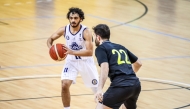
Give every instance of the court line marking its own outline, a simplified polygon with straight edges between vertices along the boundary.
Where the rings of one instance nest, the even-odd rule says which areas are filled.
[[[4,102],[17,101],[25,100],[38,99],[42,99],[49,98],[53,98],[62,97],[60,96],[51,96],[47,97],[38,97],[32,98],[28,98],[14,99],[10,99],[4,100],[0,100],[0,102]],[[73,96],[78,96],[91,95],[95,95],[93,94],[78,94],[76,95],[70,95]]]
[[[0,20],[0,25],[10,25],[8,23],[2,22]]]
[[[190,87],[190,84],[179,82],[172,81],[168,80],[157,79],[153,78],[146,78],[142,77],[140,78],[139,76],[140,80],[150,81],[155,82],[159,82],[164,83],[177,85],[181,86]]]
[[[152,78],[145,78],[141,77],[140,80],[145,81],[155,82],[162,83],[170,85],[176,86],[190,90],[190,84],[183,83],[181,82],[177,82],[168,80],[164,80]],[[27,79],[31,79],[46,78],[53,78],[57,77],[55,78],[59,77],[60,79],[60,75],[38,75],[36,76],[24,76],[12,77],[4,78],[0,78],[0,82],[10,81],[13,80],[11,81],[16,80]],[[0,100],[0,102],[16,101],[19,100],[25,100],[38,99],[49,98],[62,97],[60,96],[54,96],[50,97],[44,97],[30,98],[16,99],[4,100]],[[185,107],[189,107],[190,105],[184,105],[186,106],[182,106],[174,109],[180,109]],[[89,95],[94,95],[92,94],[80,94],[78,95],[72,95],[70,96],[74,96]],[[171,88],[174,89],[181,89],[179,88]],[[165,90],[163,89],[158,89],[161,90]],[[77,76],[80,77],[80,76],[81,75]],[[145,89],[144,91],[146,91]],[[148,89],[147,91],[149,91]],[[186,87],[183,87],[184,86]]]
[[[173,109],[181,109],[187,107],[189,107],[190,105],[190,104],[176,108]]]
[[[109,27],[111,28],[113,28],[123,25],[128,24],[135,21],[140,19],[145,16],[148,12],[148,7],[142,2],[138,0],[134,0],[139,3],[143,6],[145,10],[144,13],[140,16],[134,19],[120,24],[113,26]]]
[[[154,33],[169,37],[171,37],[177,39],[188,41],[190,42],[190,39],[188,38],[186,38],[179,36],[166,33],[157,31],[155,30],[145,28],[138,26],[127,24],[131,22],[130,21],[128,22],[121,22],[113,20],[112,20],[105,18],[88,14],[87,13],[87,17],[89,15],[89,16],[103,20],[105,20],[111,22],[117,23],[117,25],[113,26],[112,26],[109,28],[118,27],[118,25],[122,26],[122,25],[130,27],[139,29]],[[134,0],[142,4],[145,8],[145,15],[148,9],[145,4],[144,4],[141,2],[137,0]],[[38,18],[43,18],[41,17],[46,18],[56,18],[56,16],[44,16],[46,17],[41,16]],[[20,20],[21,19],[22,21],[22,18],[17,18],[15,19]],[[2,19],[0,19],[0,20],[4,20]],[[41,1],[36,1],[39,2]],[[144,17],[144,14],[143,15]],[[5,19],[6,21],[6,18]],[[13,19],[14,21],[14,18]]]
[[[55,66],[62,66],[65,64],[62,62],[58,64],[41,64],[37,65],[25,66],[15,66],[1,67],[0,65],[0,70],[14,69],[25,68],[35,68],[40,67]],[[190,56],[173,56],[169,57],[165,57],[151,58],[139,58],[143,61],[151,61],[158,60],[173,59],[177,59],[186,58],[190,58]],[[97,62],[96,63],[97,65]]]
[[[190,39],[188,38],[183,37],[175,35],[162,32],[146,28],[144,28],[142,27],[129,24],[125,24],[125,22],[121,22],[105,18],[101,17],[88,14],[86,15],[89,16],[103,20],[118,24],[122,25],[120,26],[125,26],[134,28],[146,31],[153,33],[158,34],[162,36],[169,37],[176,39],[178,39],[190,42]],[[0,19],[1,21],[6,20],[33,20],[37,18],[41,19],[46,18],[63,18],[63,16],[57,16],[59,17],[51,16],[39,16],[35,18],[14,18],[4,19]],[[115,26],[112,26],[109,28],[113,27]],[[0,42],[0,43],[4,43],[2,42]]]
[[[0,100],[0,102],[4,102],[17,101],[27,100],[40,99],[51,98],[55,98],[60,97],[62,96],[46,96],[44,97],[37,97],[29,98],[25,98],[11,99],[6,99],[2,100],[4,99]],[[181,88],[169,88],[165,89],[160,89],[146,90],[140,90],[143,91],[151,91],[164,90],[169,90],[176,89],[174,90],[183,89]],[[78,96],[91,95],[95,95],[93,94],[76,94],[74,95],[70,95],[73,96]]]
[[[19,80],[24,79],[30,79],[45,78],[57,78],[62,76],[60,75],[36,75],[32,76],[20,76],[10,77],[4,78],[0,78],[0,82],[7,81]],[[190,84],[182,83],[183,82],[178,82],[167,80],[158,79],[150,78],[138,77],[141,79],[139,80],[149,81],[158,82],[170,84],[178,85],[183,86],[190,87]],[[77,77],[82,77],[80,75]]]
[[[10,81],[19,80],[28,79],[32,79],[45,78],[57,78],[62,76],[60,75],[35,75],[31,76],[20,76],[10,77],[4,78],[0,78],[0,82]]]
[[[148,58],[141,58],[139,59],[145,61],[152,60],[159,60],[172,59],[185,58],[190,58],[190,56],[165,56],[167,57],[162,57]]]
[[[190,41],[190,39],[189,38],[185,38],[180,36],[175,35],[162,32],[150,29],[141,27],[140,26],[136,26],[131,24],[126,24],[128,23],[121,22],[114,20],[109,19],[100,17],[99,16],[89,15],[89,16],[103,20],[108,21],[114,23],[120,24],[121,26],[125,26],[134,28],[146,31],[153,33],[154,33],[165,36],[170,37],[177,39],[185,40],[186,41]],[[114,27],[116,26],[112,26],[110,28]]]

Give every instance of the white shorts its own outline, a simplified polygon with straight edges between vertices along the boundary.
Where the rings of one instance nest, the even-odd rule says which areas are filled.
[[[65,64],[62,71],[61,80],[67,79],[72,80],[73,80],[73,84],[76,83],[76,79],[79,72],[80,72],[80,74],[83,80],[84,84],[88,87],[97,87],[98,85],[99,78],[98,75],[97,69],[95,64],[93,58],[89,58],[91,59],[81,60],[66,60]]]

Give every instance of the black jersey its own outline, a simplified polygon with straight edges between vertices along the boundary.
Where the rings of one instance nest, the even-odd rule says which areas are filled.
[[[106,41],[101,44],[101,45],[96,48],[95,52],[96,58],[97,56],[97,60],[99,64],[99,65],[104,62],[108,62],[109,66],[109,71],[108,75],[110,78],[111,82],[115,82],[110,86],[127,86],[134,85],[136,80],[138,80],[135,73],[132,68],[132,63],[136,62],[138,58],[126,48],[124,46],[110,42],[111,41]]]

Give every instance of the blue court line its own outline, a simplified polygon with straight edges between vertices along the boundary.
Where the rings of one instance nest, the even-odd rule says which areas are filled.
[[[139,27],[140,26],[136,26],[129,24],[125,24],[125,26],[136,28],[150,32],[158,34],[165,36],[174,38],[183,40],[188,41],[190,41],[190,39],[189,38],[185,38],[183,37],[170,34],[169,34],[162,32],[157,31],[145,28]]]
[[[163,32],[161,32],[149,29],[138,26],[133,25],[124,23],[122,22],[117,21],[108,19],[106,18],[98,17],[100,16],[89,15],[89,16],[103,20],[104,20],[115,23],[125,26],[126,26],[139,29],[154,33],[169,37],[170,37],[183,40],[188,41],[190,42],[190,39],[179,36],[174,35],[165,33]],[[110,28],[114,27],[115,26],[111,26]]]
[[[105,18],[97,16],[91,15],[92,14],[87,14],[87,16],[88,16],[99,19],[107,21],[118,24],[125,26],[134,28],[146,31],[153,33],[159,34],[163,36],[169,37],[182,40],[190,42],[190,39],[189,38],[185,38],[180,36],[170,34],[162,32],[161,32],[154,30],[149,29],[138,26],[133,25],[124,23],[125,22],[120,22],[118,21]],[[41,19],[45,18],[49,19],[54,18],[62,18],[65,16],[39,16],[35,18],[10,18],[0,19],[1,20],[30,20],[38,18]],[[111,26],[110,28],[114,27],[115,26]]]
[[[41,67],[56,66],[63,66],[64,64],[65,63],[61,63],[59,64],[43,64],[39,65],[27,66],[12,66],[0,68],[0,70],[12,69],[23,68],[32,68]],[[190,58],[190,56],[172,56],[170,57],[165,57],[151,58],[140,58],[140,60],[145,61],[158,60],[173,59],[188,58]]]

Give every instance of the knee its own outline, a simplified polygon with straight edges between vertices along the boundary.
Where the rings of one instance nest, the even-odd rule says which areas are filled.
[[[66,83],[62,83],[62,91],[66,91],[69,90],[70,84]]]

